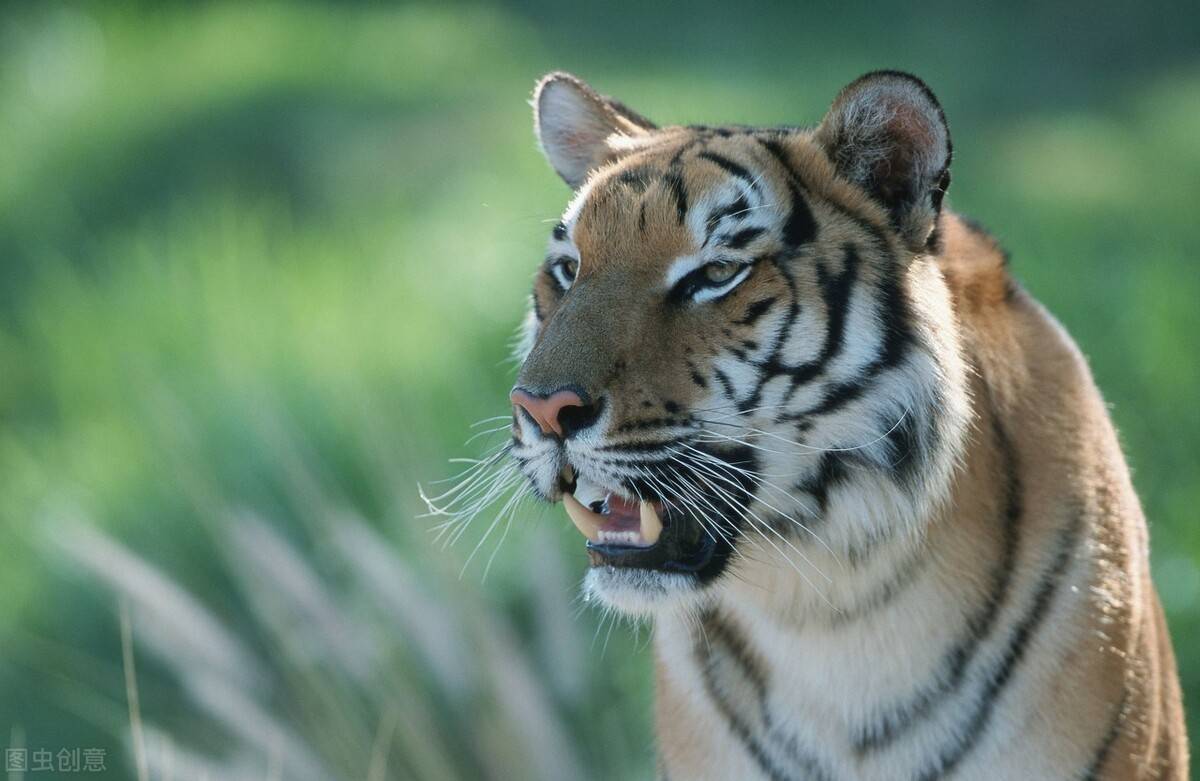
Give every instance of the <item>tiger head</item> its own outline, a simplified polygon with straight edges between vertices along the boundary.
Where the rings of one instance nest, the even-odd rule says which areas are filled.
[[[562,503],[588,542],[587,592],[609,605],[633,614],[696,604],[728,583],[784,571],[810,583],[822,560],[845,562],[886,537],[919,533],[922,521],[947,493],[969,414],[949,291],[935,262],[943,196],[949,183],[950,137],[939,103],[922,81],[898,72],[876,72],[848,85],[816,128],[660,127],[566,73],[543,77],[533,96],[536,133],[548,162],[576,192],[551,234],[546,258],[536,276],[514,389],[511,455],[539,497]]]

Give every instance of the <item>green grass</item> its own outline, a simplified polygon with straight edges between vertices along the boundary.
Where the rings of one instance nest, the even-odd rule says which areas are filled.
[[[499,528],[459,577],[484,527],[445,551],[435,545],[415,487],[450,475],[449,457],[480,453],[470,423],[503,412],[512,367],[504,361],[549,225],[569,195],[537,155],[525,99],[541,71],[569,67],[659,121],[815,122],[840,85],[872,67],[904,67],[925,76],[943,98],[957,145],[952,206],[984,220],[1012,252],[1015,273],[1067,326],[1087,353],[1121,430],[1153,531],[1155,566],[1191,703],[1200,696],[1200,417],[1194,413],[1199,328],[1200,54],[1186,6],[1131,11],[1099,5],[1084,19],[1050,3],[1017,14],[947,7],[891,17],[785,5],[764,14],[713,4],[690,17],[526,2],[512,6],[257,4],[6,7],[0,19],[0,522],[0,725],[22,733],[27,746],[108,746],[113,778],[132,767],[116,607],[119,596],[130,603],[150,761],[222,777],[368,777],[386,762],[388,777],[467,778],[647,777],[652,765],[647,640],[573,601],[583,556],[555,512],[522,511],[483,579]]]

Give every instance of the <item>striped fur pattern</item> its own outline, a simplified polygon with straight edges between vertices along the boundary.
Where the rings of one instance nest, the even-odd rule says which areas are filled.
[[[845,89],[817,128],[659,127],[572,77],[553,73],[540,83],[534,99],[539,140],[551,164],[575,190],[536,278],[518,383],[534,389],[576,388],[598,403],[565,440],[543,435],[526,417],[514,416],[511,454],[535,492],[557,501],[564,466],[613,492],[670,502],[719,543],[715,561],[697,574],[593,566],[584,586],[598,601],[654,622],[660,776],[681,779],[1183,779],[1188,767],[1176,664],[1148,567],[1146,526],[1103,401],[1077,348],[1055,320],[1011,279],[1003,252],[980,226],[941,207],[949,182],[950,138],[939,104],[923,83],[903,73],[870,73]]]

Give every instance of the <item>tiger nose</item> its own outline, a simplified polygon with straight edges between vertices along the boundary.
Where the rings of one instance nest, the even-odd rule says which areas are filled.
[[[546,395],[536,394],[518,386],[511,391],[510,399],[514,405],[529,414],[545,434],[564,438],[595,421],[594,408],[578,393],[569,389],[561,389]]]

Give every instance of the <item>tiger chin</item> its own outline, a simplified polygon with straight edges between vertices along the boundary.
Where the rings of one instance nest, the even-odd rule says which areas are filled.
[[[906,73],[876,71],[849,84],[816,127],[659,126],[566,73],[544,76],[533,95],[536,134],[548,162],[574,191],[536,276],[514,389],[511,455],[536,495],[560,503],[587,542],[586,590],[596,601],[654,623],[657,743],[662,779],[1183,779],[1188,753],[1176,667],[1160,604],[1148,573],[1147,528],[1107,411],[1081,354],[1063,328],[1009,276],[1004,252],[983,228],[944,206],[953,147],[941,107],[927,85]]]

